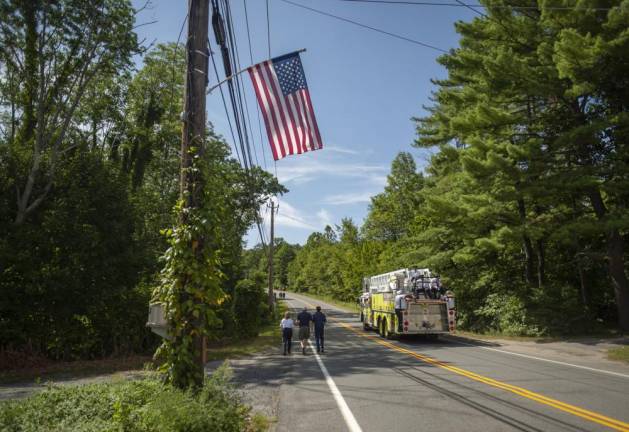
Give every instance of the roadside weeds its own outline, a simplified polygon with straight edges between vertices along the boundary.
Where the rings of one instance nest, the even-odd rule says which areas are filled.
[[[620,347],[614,348],[609,349],[607,353],[607,358],[611,360],[623,362],[629,365],[629,345]]]
[[[152,360],[151,356],[133,355],[135,356],[118,357],[95,360],[86,360],[67,362],[52,362],[42,363],[40,366],[21,369],[11,369],[0,372],[0,385],[14,384],[21,382],[41,382],[72,379],[88,378],[108,374],[112,374],[121,372],[140,371],[146,369],[151,364]]]
[[[270,323],[262,327],[258,336],[248,339],[234,340],[228,341],[222,344],[210,347],[207,351],[208,361],[231,359],[239,358],[249,356],[265,350],[278,344],[281,338],[278,319],[273,318]],[[278,308],[277,315],[281,316],[287,308],[285,302],[278,299]]]

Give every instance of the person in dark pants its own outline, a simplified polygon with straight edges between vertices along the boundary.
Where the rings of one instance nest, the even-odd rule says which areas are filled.
[[[290,316],[289,312],[286,312],[284,317],[285,318],[281,320],[280,327],[282,331],[283,345],[283,355],[291,354],[292,340],[292,336],[294,323]]]
[[[307,311],[307,307],[304,307],[302,312],[298,313],[297,320],[299,324],[299,337],[301,344],[302,350],[302,354],[305,355],[306,353],[306,346],[308,342],[310,335],[310,324],[312,320],[312,315]]]
[[[318,352],[324,353],[324,329],[326,321],[327,321],[326,316],[322,311],[321,313],[321,307],[317,305],[316,311],[313,315],[314,330],[315,336],[317,353]]]
[[[403,327],[402,328],[403,319],[403,311],[407,308],[404,291],[399,290],[396,295],[394,303],[395,311],[398,323],[398,332],[402,333]]]

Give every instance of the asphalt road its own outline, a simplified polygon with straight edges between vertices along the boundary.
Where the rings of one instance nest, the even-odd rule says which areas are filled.
[[[595,365],[577,367],[559,362],[549,362],[488,349],[482,344],[448,338],[436,341],[416,340],[386,341],[373,333],[364,331],[355,314],[344,312],[318,301],[328,316],[326,332],[326,353],[318,357],[311,348],[304,357],[295,342],[292,357],[278,355],[256,367],[256,375],[265,376],[264,368],[270,368],[282,377],[278,411],[277,431],[465,431],[568,431],[629,430],[629,370],[620,366],[611,373],[600,372]],[[313,307],[313,300],[287,293],[287,302],[293,314],[304,306]]]

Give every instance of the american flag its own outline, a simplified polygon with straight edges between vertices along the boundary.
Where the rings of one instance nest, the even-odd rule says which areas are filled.
[[[323,147],[299,54],[295,52],[260,63],[249,68],[249,73],[253,83],[259,105],[262,111],[273,156],[276,161],[290,155],[321,149]]]

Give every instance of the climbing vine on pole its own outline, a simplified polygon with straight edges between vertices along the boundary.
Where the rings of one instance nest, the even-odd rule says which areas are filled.
[[[174,210],[180,215],[185,215],[176,226],[162,232],[168,239],[169,247],[163,257],[164,267],[160,275],[160,282],[153,294],[153,301],[163,303],[165,316],[169,326],[168,335],[156,353],[156,358],[165,361],[159,369],[166,374],[166,380],[181,388],[199,386],[203,381],[203,369],[198,360],[201,356],[201,345],[198,343],[202,337],[212,337],[212,330],[221,325],[214,310],[227,298],[220,285],[223,276],[220,270],[220,218],[223,211],[221,201],[213,198],[208,191],[214,194],[222,187],[217,180],[208,180],[202,189],[201,205],[197,207],[184,207],[185,200],[180,200]],[[208,179],[213,177],[203,174],[209,170],[209,164],[196,156],[189,170],[194,170],[201,178]],[[198,246],[198,239],[202,239],[203,247]]]

